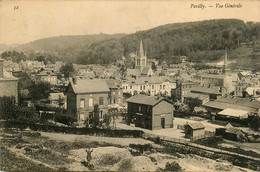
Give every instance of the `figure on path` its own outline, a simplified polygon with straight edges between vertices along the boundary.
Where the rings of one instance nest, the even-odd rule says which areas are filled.
[[[93,151],[94,150],[89,148],[85,151],[87,152],[87,157],[86,158],[88,163],[90,163],[91,159],[92,159],[91,154]]]

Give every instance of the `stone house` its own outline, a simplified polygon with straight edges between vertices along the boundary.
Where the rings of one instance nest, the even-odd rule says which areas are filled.
[[[3,96],[9,97],[14,96],[16,101],[17,104],[18,102],[18,78],[14,77],[14,76],[7,72],[3,69],[3,59],[0,58],[0,97],[5,97]]]
[[[138,94],[138,95],[132,97],[127,100],[127,105],[128,117],[127,121],[128,125],[133,124],[135,124],[135,126],[152,130],[167,128],[172,128],[173,126],[173,110],[174,110],[172,102],[164,98],[155,96],[147,96],[142,94]]]
[[[66,90],[67,100],[67,110],[78,116],[77,117],[78,121],[80,125],[87,125],[89,124],[89,120],[93,119],[94,104],[95,105],[99,105],[99,115],[100,119],[103,119],[104,115],[108,113],[109,96],[110,90],[105,81],[106,80],[98,79],[70,79],[70,82]]]

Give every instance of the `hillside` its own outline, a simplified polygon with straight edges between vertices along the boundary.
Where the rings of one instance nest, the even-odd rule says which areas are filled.
[[[48,38],[41,39],[37,40],[15,47],[14,50],[21,51],[32,51],[47,52],[51,52],[60,53],[63,51],[71,51],[84,48],[84,47],[92,44],[96,42],[103,41],[113,38],[119,38],[123,36],[125,34],[116,34],[112,35],[104,34],[97,34],[95,35],[76,35],[60,36]]]
[[[223,55],[223,50],[227,47],[229,52],[232,52],[241,46],[241,43],[246,43],[252,50],[255,46],[259,46],[260,30],[260,23],[246,22],[235,19],[219,19],[217,20],[211,20],[195,22],[180,23],[163,25],[155,28],[126,35],[122,34],[110,35],[103,34],[95,35],[63,36],[43,39],[31,42],[22,46],[18,46],[15,50],[22,51],[37,51],[50,53],[54,53],[61,58],[82,64],[98,63],[103,64],[113,63],[123,55],[127,57],[132,52],[138,51],[139,47],[139,43],[142,38],[143,41],[145,51],[146,50],[148,58],[154,58],[160,61],[166,60],[169,64],[176,62],[176,57],[182,55],[188,56],[189,60],[193,62],[200,62],[217,61],[221,59]],[[234,58],[237,56],[243,56],[242,54],[237,54],[231,53]],[[248,52],[244,56],[249,57],[248,56]]]

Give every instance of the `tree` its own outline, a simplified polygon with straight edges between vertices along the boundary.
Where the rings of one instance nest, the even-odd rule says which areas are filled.
[[[75,73],[75,69],[72,63],[66,63],[66,64],[61,66],[60,71],[62,73],[63,73],[65,78],[67,78],[72,77]]]
[[[189,108],[189,112],[192,113],[193,112],[195,107],[197,106],[201,106],[201,102],[199,98],[195,97],[197,98],[187,97],[186,100],[186,104],[187,104]]]
[[[27,72],[22,72],[19,77],[18,84],[18,90],[19,100],[19,104],[22,105],[25,101],[29,99],[29,89],[33,83],[33,81],[30,75],[31,74],[25,73]]]
[[[92,124],[94,128],[95,128],[100,125],[99,114],[100,109],[99,111],[99,106],[100,105],[96,104],[95,103],[94,108],[93,115],[94,113]]]
[[[152,66],[151,67],[153,71],[157,71],[157,68],[154,62],[152,62]]]
[[[51,84],[47,82],[39,81],[41,82],[33,82],[29,88],[29,95],[32,100],[35,101],[43,99],[47,99],[49,97],[51,90]]]

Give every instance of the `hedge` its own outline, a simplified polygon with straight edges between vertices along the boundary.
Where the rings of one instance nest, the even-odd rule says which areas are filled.
[[[64,127],[56,126],[37,124],[25,123],[21,122],[7,121],[0,121],[0,127],[3,128],[17,128],[21,129],[30,128],[31,130],[38,131],[50,132],[61,133],[71,134],[88,135],[102,136],[113,137],[136,137],[134,138],[142,137],[143,133],[143,131],[137,130],[112,130],[108,129],[90,128],[82,128]]]

